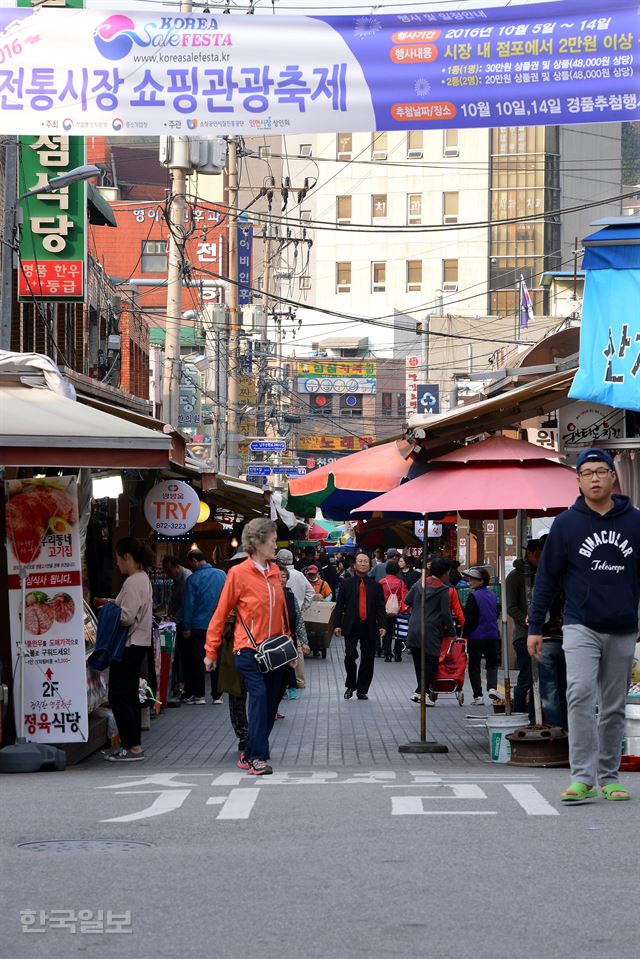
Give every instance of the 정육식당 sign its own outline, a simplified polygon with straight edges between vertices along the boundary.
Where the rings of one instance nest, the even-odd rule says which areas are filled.
[[[144,515],[151,528],[157,533],[166,537],[181,536],[189,532],[197,524],[200,508],[200,501],[197,492],[185,482],[168,480],[157,484],[147,493],[144,503]]]
[[[14,670],[18,678],[17,661],[21,635],[24,643],[24,716],[19,716],[20,696],[14,696],[16,727],[29,741],[51,743],[86,741],[88,733],[87,678],[85,656],[83,601],[76,478],[63,476],[47,479],[11,480],[5,483],[6,506],[9,613]],[[21,573],[26,573],[26,604],[22,623]]]
[[[81,135],[155,135],[192,130],[205,134],[236,135],[513,126],[635,120],[639,117],[640,95],[636,80],[640,57],[637,0],[564,0],[538,4],[446,11],[377,13],[313,17],[213,16],[207,8],[189,15],[158,10],[51,9],[44,5],[0,10],[0,46],[5,53],[0,90],[0,106],[5,133],[73,133]]]
[[[21,202],[23,218],[20,239],[20,267],[18,271],[18,292],[21,300],[40,300],[64,302],[81,302],[84,298],[86,247],[86,182],[77,182],[58,190],[30,197]],[[47,184],[49,180],[85,163],[85,147],[83,138],[48,132],[35,136],[23,136],[20,141],[20,157],[18,182],[19,194]]]

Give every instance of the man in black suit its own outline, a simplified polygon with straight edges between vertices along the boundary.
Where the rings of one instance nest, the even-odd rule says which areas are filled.
[[[368,690],[373,677],[375,652],[378,636],[382,637],[386,630],[386,618],[384,596],[381,586],[373,579],[369,577],[370,561],[367,553],[357,553],[355,560],[355,576],[344,578],[339,592],[336,609],[337,628],[334,633],[345,636],[345,661],[346,677],[344,699],[351,699],[355,690],[358,699],[368,700]],[[356,670],[358,655],[358,643],[360,643],[360,668]]]

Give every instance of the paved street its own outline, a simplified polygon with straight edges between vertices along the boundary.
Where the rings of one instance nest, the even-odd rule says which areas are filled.
[[[549,959],[573,953],[589,959],[611,954],[635,956],[638,926],[634,840],[638,804],[597,803],[566,809],[556,801],[568,771],[524,769],[489,763],[486,730],[469,727],[468,708],[445,696],[428,715],[431,736],[450,746],[448,755],[419,757],[399,755],[396,745],[418,733],[419,709],[408,701],[412,688],[412,664],[377,664],[370,702],[342,700],[342,674],[336,648],[327,661],[307,661],[307,687],[297,702],[287,702],[273,738],[274,776],[255,780],[238,771],[226,706],[186,707],[164,713],[146,737],[147,762],[131,767],[112,767],[97,757],[65,772],[1,779],[6,828],[3,837],[1,955],[64,957],[89,954],[124,957],[157,956],[287,959],[304,955],[320,959],[422,955],[446,959]],[[19,843],[76,839],[145,844],[118,849],[20,848]],[[95,922],[101,909],[102,931],[90,931],[88,911]],[[633,788],[634,776],[621,777]]]

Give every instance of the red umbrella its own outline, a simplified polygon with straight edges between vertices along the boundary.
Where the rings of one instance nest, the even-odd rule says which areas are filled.
[[[530,443],[499,437],[492,437],[487,440],[461,448],[431,461],[430,471],[370,501],[352,512],[357,515],[423,515],[426,521],[428,514],[456,509],[462,515],[488,518],[496,515],[499,522],[500,574],[502,601],[502,641],[507,711],[510,712],[510,686],[508,660],[504,540],[504,518],[522,510],[531,516],[553,515],[572,505],[578,493],[574,469],[549,460],[547,451]]]

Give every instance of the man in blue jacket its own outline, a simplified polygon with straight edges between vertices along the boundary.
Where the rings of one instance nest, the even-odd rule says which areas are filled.
[[[184,586],[183,611],[184,673],[184,693],[181,699],[181,703],[201,705],[206,703],[205,692],[204,644],[210,620],[215,610],[227,576],[211,565],[203,552],[197,549],[193,549],[187,554],[186,563],[191,573]],[[211,671],[211,692],[213,702],[217,704],[222,702],[217,690],[218,670]]]
[[[625,715],[625,704],[638,629],[638,606],[640,595],[640,510],[633,507],[628,497],[612,494],[615,477],[613,459],[607,451],[592,447],[579,454],[576,465],[580,495],[572,507],[554,519],[537,572],[528,627],[528,652],[539,660],[543,645],[543,626],[554,596],[563,588],[565,596],[563,642],[567,671],[567,695],[570,759],[572,783],[559,797],[565,802],[577,802],[597,796],[596,783],[600,785],[604,800],[629,800],[629,792],[617,782]],[[601,712],[596,720],[596,702]]]

